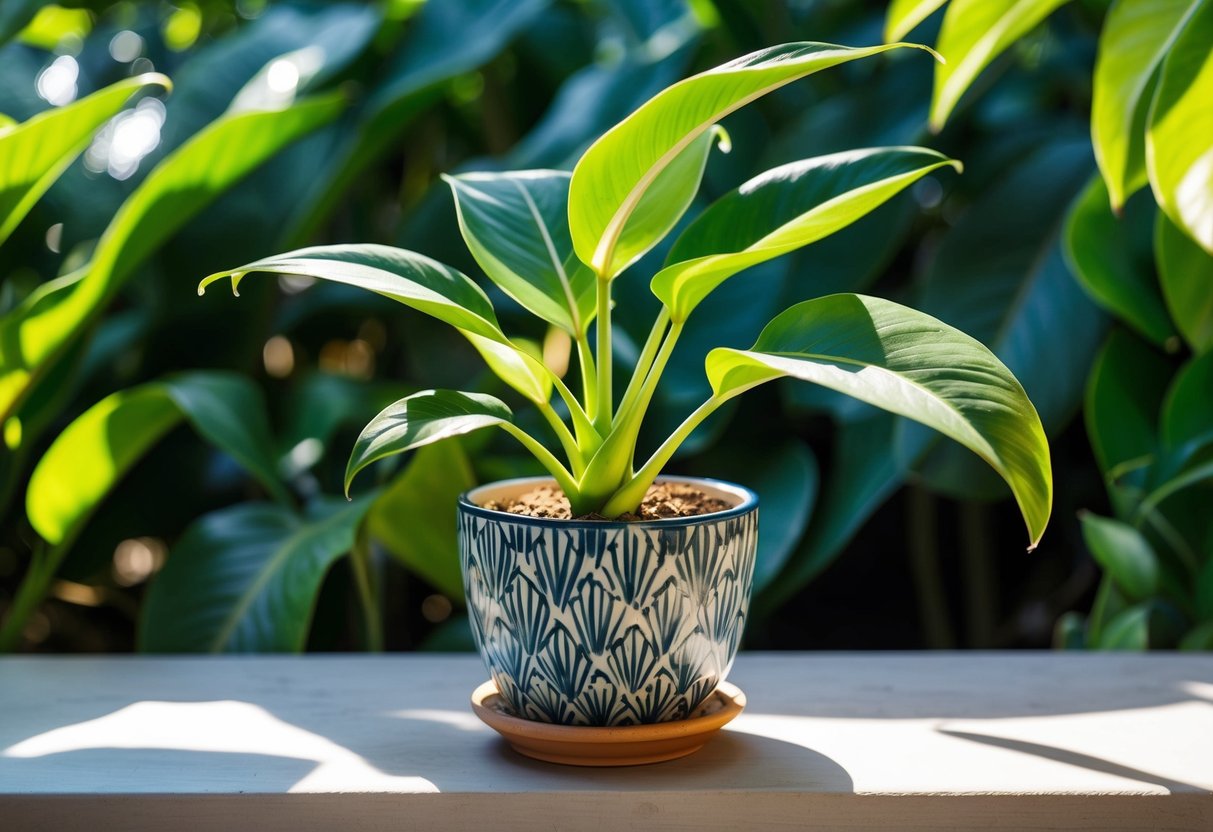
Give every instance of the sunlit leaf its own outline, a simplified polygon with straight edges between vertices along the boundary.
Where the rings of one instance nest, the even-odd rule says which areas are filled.
[[[934,12],[944,5],[948,0],[891,0],[885,19],[884,39],[889,42],[901,40]]]
[[[570,227],[574,246],[580,258],[604,277],[613,277],[660,238],[652,239],[659,229],[671,227],[682,210],[675,200],[655,209],[633,240],[624,238],[631,219],[651,185],[698,139],[723,117],[758,97],[819,70],[902,46],[893,44],[864,48],[850,48],[817,43],[792,43],[761,50],[692,77],[664,90],[595,142],[577,163],[570,188]],[[625,244],[627,259],[616,249]]]
[[[314,504],[305,517],[277,505],[246,503],[206,515],[190,527],[170,552],[166,565],[152,583],[144,603],[138,634],[139,650],[146,652],[299,652],[305,646],[316,598],[330,566],[353,547],[357,530],[376,495],[367,494],[350,503],[336,501]]]
[[[1015,377],[987,348],[974,339],[929,316],[891,302],[866,296],[842,294],[806,301],[777,316],[762,333],[751,350],[716,349],[708,356],[707,371],[716,396],[733,395],[771,379],[786,376],[816,383],[926,425],[963,444],[989,463],[1010,486],[1027,524],[1031,546],[1037,545],[1051,513],[1052,483],[1048,445],[1037,413]]]
[[[945,166],[961,167],[954,161],[924,148],[880,148],[846,152],[794,162],[763,173],[713,203],[679,236],[666,260],[670,264],[653,278],[652,290],[670,309],[674,321],[685,320],[698,303],[725,280],[748,267],[808,245],[858,220],[924,175]]]

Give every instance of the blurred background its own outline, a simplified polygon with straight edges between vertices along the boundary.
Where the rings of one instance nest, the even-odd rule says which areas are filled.
[[[552,367],[567,367],[569,345],[484,282],[461,242],[444,171],[571,167],[587,144],[653,94],[686,75],[771,44],[804,39],[862,46],[883,40],[886,4],[845,0],[452,0],[313,3],[302,0],[34,3],[5,0],[0,14],[0,111],[18,123],[137,75],[165,73],[173,91],[148,85],[98,128],[0,248],[0,343],[57,290],[48,281],[85,279],[101,286],[36,372],[4,376],[27,392],[9,399],[0,465],[0,647],[25,651],[470,649],[454,542],[454,496],[475,483],[539,471],[506,440],[476,435],[426,448],[364,477],[358,522],[327,528],[349,450],[362,425],[390,401],[427,386],[482,390],[515,402],[462,338],[426,317],[377,296],[293,277],[245,282],[239,302],[220,290],[196,297],[202,276],[308,243],[380,242],[417,250],[465,271],[489,290],[507,332],[534,341]],[[763,497],[760,562],[746,649],[1206,647],[1213,643],[1213,545],[1207,465],[1213,374],[1200,360],[1213,318],[1180,320],[1212,295],[1210,284],[1179,305],[1158,283],[1156,209],[1147,188],[1116,218],[1100,195],[1089,129],[1093,66],[1107,3],[1069,2],[1008,46],[974,82],[941,132],[927,129],[934,65],[920,52],[853,63],[791,85],[726,119],[733,152],[712,155],[696,210],[763,169],[793,160],[856,147],[921,144],[962,160],[966,172],[931,175],[853,227],[729,282],[697,311],[667,373],[643,451],[705,397],[703,357],[711,346],[748,347],[764,323],[792,302],[838,291],[866,291],[918,307],[980,338],[1013,369],[1036,404],[1052,441],[1056,496],[1052,525],[1035,552],[1003,484],[969,452],[865,406],[792,383],[767,385],[713,419],[684,448],[671,470],[733,479]],[[657,309],[647,284],[662,247],[617,282],[618,366],[629,367]],[[203,379],[236,404],[267,465],[251,465],[191,393]],[[39,465],[67,466],[81,481],[65,526],[48,534],[37,486]],[[133,396],[149,412],[80,429],[109,430],[109,439],[46,452],[70,424]],[[213,637],[215,620],[257,615],[252,640]],[[1110,269],[1139,291],[1125,300],[1100,289]],[[934,44],[942,16],[934,13],[906,39]],[[262,579],[275,589],[242,608],[244,589]],[[1123,520],[1113,528],[1083,525],[1081,511]]]

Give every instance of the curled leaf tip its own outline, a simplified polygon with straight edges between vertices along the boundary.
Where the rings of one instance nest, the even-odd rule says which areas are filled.
[[[712,128],[717,146],[717,149],[722,153],[727,154],[731,152],[732,148],[731,137],[724,127],[716,123]]]
[[[958,174],[964,174],[964,165],[962,161],[954,159],[950,159],[948,162],[954,169]]]

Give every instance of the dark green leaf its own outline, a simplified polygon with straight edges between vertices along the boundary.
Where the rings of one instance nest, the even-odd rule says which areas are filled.
[[[1123,330],[1113,330],[1092,368],[1086,396],[1085,415],[1088,435],[1101,469],[1107,478],[1116,479],[1151,462],[1157,451],[1158,414],[1170,375],[1170,367],[1166,361],[1145,344]]]
[[[1159,565],[1157,556],[1148,541],[1137,529],[1123,522],[1084,512],[1081,517],[1084,540],[1096,560],[1130,601],[1146,600],[1158,590],[1159,576]]]
[[[1195,352],[1202,353],[1213,349],[1213,257],[1177,228],[1164,213],[1159,211],[1155,229],[1155,252],[1162,293],[1171,316],[1183,337]]]

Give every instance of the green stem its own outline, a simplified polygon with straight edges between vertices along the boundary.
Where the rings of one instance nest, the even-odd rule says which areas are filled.
[[[574,395],[560,378],[552,372],[551,377],[555,388],[569,410],[573,424],[578,446],[583,457],[588,459],[601,443],[602,439],[591,420],[591,416],[583,409]]]
[[[16,595],[0,630],[0,653],[9,653],[15,650],[18,645],[28,619],[43,601],[48,591],[59,562],[66,550],[62,545],[48,552],[43,544],[34,550],[29,567],[17,591]]]
[[[575,508],[579,495],[578,482],[572,475],[548,449],[520,428],[509,422],[503,422],[499,426],[513,436],[545,467],[557,482]]]
[[[611,335],[610,280],[599,276],[597,284],[597,309],[596,313],[597,355],[597,410],[594,421],[595,428],[601,436],[609,432],[613,419],[612,356]]]
[[[638,396],[656,357],[670,319],[670,314],[668,308],[663,306],[659,315],[655,321],[638,358],[636,366],[620,403],[619,412],[623,413],[629,410]]]
[[[382,652],[384,648],[384,636],[376,583],[372,577],[373,568],[371,551],[366,524],[362,525],[357,534],[350,557],[353,574],[363,614],[364,627],[368,650],[372,652]]]
[[[559,416],[548,402],[543,402],[538,405],[540,411],[554,431],[572,468],[573,475],[579,478],[585,467],[585,462],[577,441]]]
[[[743,388],[723,396],[713,396],[698,407],[683,422],[663,443],[635,475],[608,500],[602,511],[603,516],[614,517],[635,509],[643,499],[650,486],[677,449],[705,419],[726,401],[748,388]]]
[[[596,416],[597,408],[597,376],[593,354],[586,332],[579,332],[576,337],[575,341],[582,381],[582,386],[586,412],[591,420]]]

